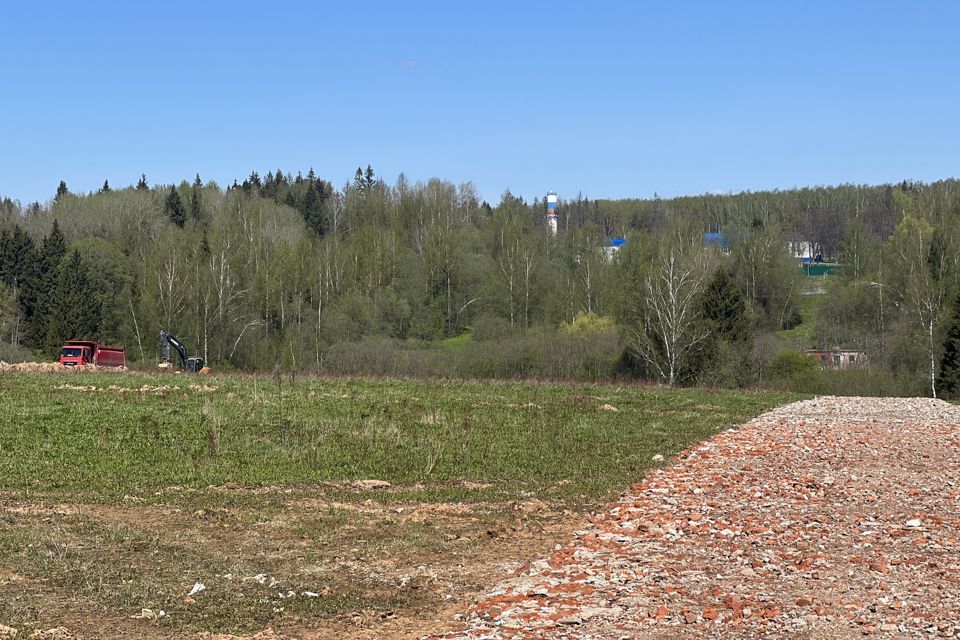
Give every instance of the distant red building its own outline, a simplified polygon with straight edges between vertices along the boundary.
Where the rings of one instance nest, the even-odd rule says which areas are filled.
[[[861,350],[838,349],[825,350],[809,349],[805,351],[805,355],[815,358],[820,365],[821,369],[842,369],[868,365],[868,358],[866,352]]]

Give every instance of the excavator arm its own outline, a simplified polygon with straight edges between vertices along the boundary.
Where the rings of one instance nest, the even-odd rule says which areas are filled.
[[[182,342],[174,336],[161,328],[160,335],[160,343],[162,358],[163,362],[170,362],[170,349],[171,345],[175,349],[179,356],[182,368],[188,368],[188,359],[187,352]]]

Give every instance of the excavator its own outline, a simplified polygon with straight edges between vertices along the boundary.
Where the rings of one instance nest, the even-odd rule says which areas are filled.
[[[161,366],[165,365],[169,366],[171,362],[170,347],[172,346],[179,356],[182,369],[189,373],[196,373],[201,371],[204,367],[204,358],[197,356],[188,356],[187,351],[183,343],[173,335],[161,328],[160,332]]]

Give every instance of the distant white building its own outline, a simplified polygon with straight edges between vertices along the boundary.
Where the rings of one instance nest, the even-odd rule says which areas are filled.
[[[815,256],[813,243],[803,240],[798,240],[794,241],[788,241],[787,244],[788,249],[793,257],[798,260],[813,260]]]
[[[608,261],[612,261],[626,242],[626,238],[622,237],[618,237],[616,238],[607,238],[604,247],[605,254]]]

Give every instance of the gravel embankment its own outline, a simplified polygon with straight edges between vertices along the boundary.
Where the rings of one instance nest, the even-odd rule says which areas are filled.
[[[761,637],[850,638],[864,635],[960,637],[960,407],[928,399],[823,398],[784,406],[687,450],[669,465],[652,472],[617,501],[591,519],[591,525],[557,547],[550,558],[531,563],[515,577],[499,585],[461,617],[459,629],[439,638],[582,638]]]

